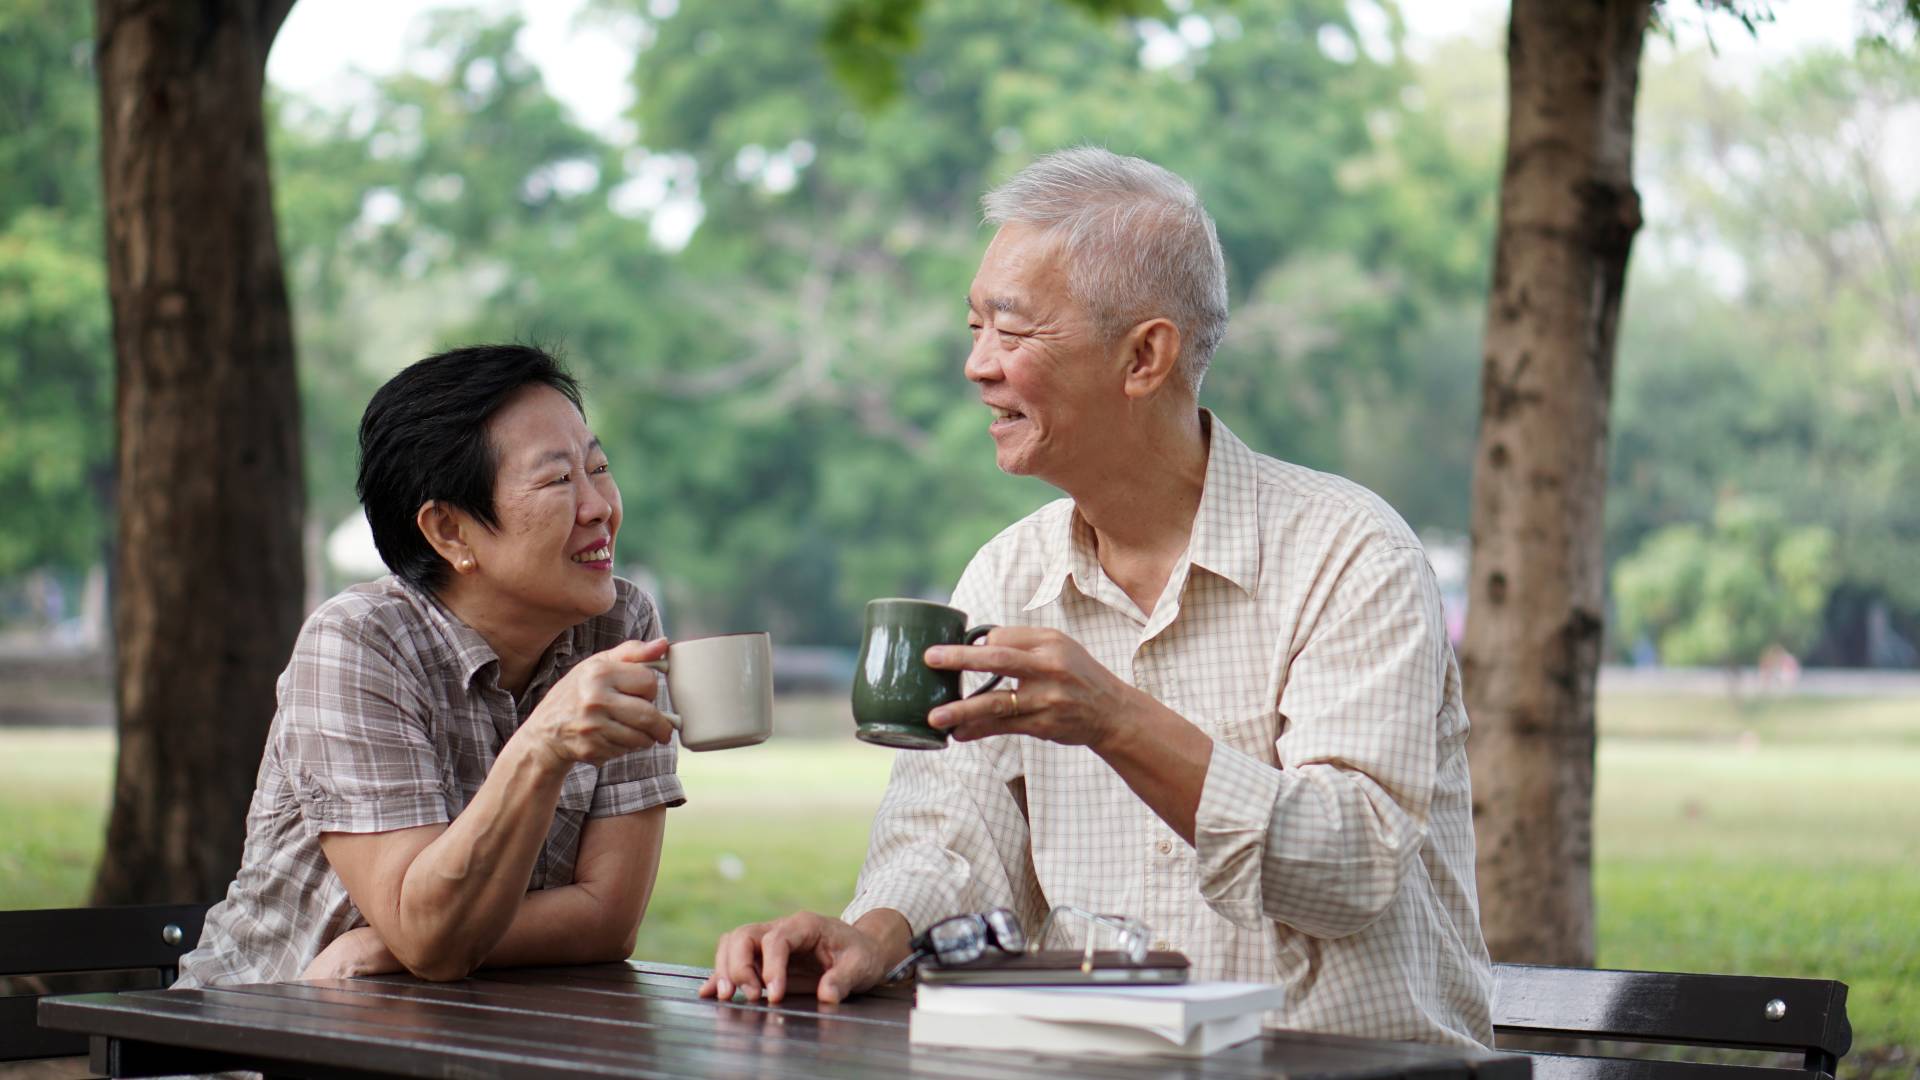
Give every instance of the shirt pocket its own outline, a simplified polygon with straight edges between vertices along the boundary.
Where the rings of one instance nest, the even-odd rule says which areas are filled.
[[[1247,756],[1271,766],[1278,765],[1277,741],[1285,727],[1284,717],[1275,709],[1267,708],[1239,718],[1206,725],[1206,730],[1216,740]]]

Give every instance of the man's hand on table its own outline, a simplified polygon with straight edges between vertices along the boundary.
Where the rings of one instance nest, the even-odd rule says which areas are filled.
[[[779,1004],[789,992],[811,993],[822,1002],[835,1003],[878,984],[897,956],[905,956],[907,933],[905,919],[891,912],[875,912],[862,919],[860,926],[810,912],[800,912],[772,922],[745,925],[722,936],[716,948],[714,972],[699,989],[699,995],[726,1001],[739,989],[751,1003],[764,996],[769,1003]],[[888,916],[896,928],[880,921]]]
[[[321,951],[299,976],[302,980],[346,978],[393,973],[405,970],[371,926],[362,926],[351,930],[337,938]]]

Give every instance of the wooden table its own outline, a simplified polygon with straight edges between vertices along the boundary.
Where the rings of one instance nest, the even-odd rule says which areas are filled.
[[[383,1075],[430,1077],[614,1076],[947,1077],[969,1080],[1064,1075],[1085,1078],[1284,1076],[1333,1080],[1416,1077],[1426,1080],[1530,1080],[1530,1061],[1523,1056],[1292,1032],[1274,1032],[1206,1058],[1076,1058],[909,1047],[907,1028],[910,999],[897,989],[833,1006],[800,997],[778,1006],[715,1003],[695,997],[706,970],[649,962],[483,972],[459,983],[433,984],[404,976],[267,984],[212,990],[155,990],[44,999],[39,1008],[41,1025],[93,1035],[93,1071],[121,1077],[243,1069],[316,1077]]]

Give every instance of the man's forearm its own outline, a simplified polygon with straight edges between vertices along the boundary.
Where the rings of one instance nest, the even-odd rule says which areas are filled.
[[[1194,842],[1197,814],[1213,750],[1213,740],[1198,727],[1143,692],[1137,715],[1126,720],[1108,740],[1093,748],[1158,816],[1168,823],[1189,845]]]
[[[521,909],[535,858],[549,830],[565,773],[510,740],[474,798],[441,835],[421,850],[406,870],[399,899],[400,940],[387,943],[410,969],[425,974],[458,976],[470,971],[494,951]]]

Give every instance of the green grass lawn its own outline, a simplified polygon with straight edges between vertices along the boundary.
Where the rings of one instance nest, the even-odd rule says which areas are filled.
[[[1920,761],[1920,702],[1775,700],[1743,707],[1719,698],[1643,700],[1611,697],[1602,702],[1596,823],[1599,960],[1603,966],[1841,978],[1850,984],[1856,1065],[1878,1064],[1883,1075],[1907,1075],[1920,1051]],[[788,739],[749,749],[680,758],[690,803],[670,814],[662,869],[637,952],[654,959],[706,965],[717,934],[740,923],[805,908],[836,914],[851,891],[892,752],[849,741]],[[0,731],[0,909],[81,903],[100,840],[109,788],[111,737],[107,732]]]

